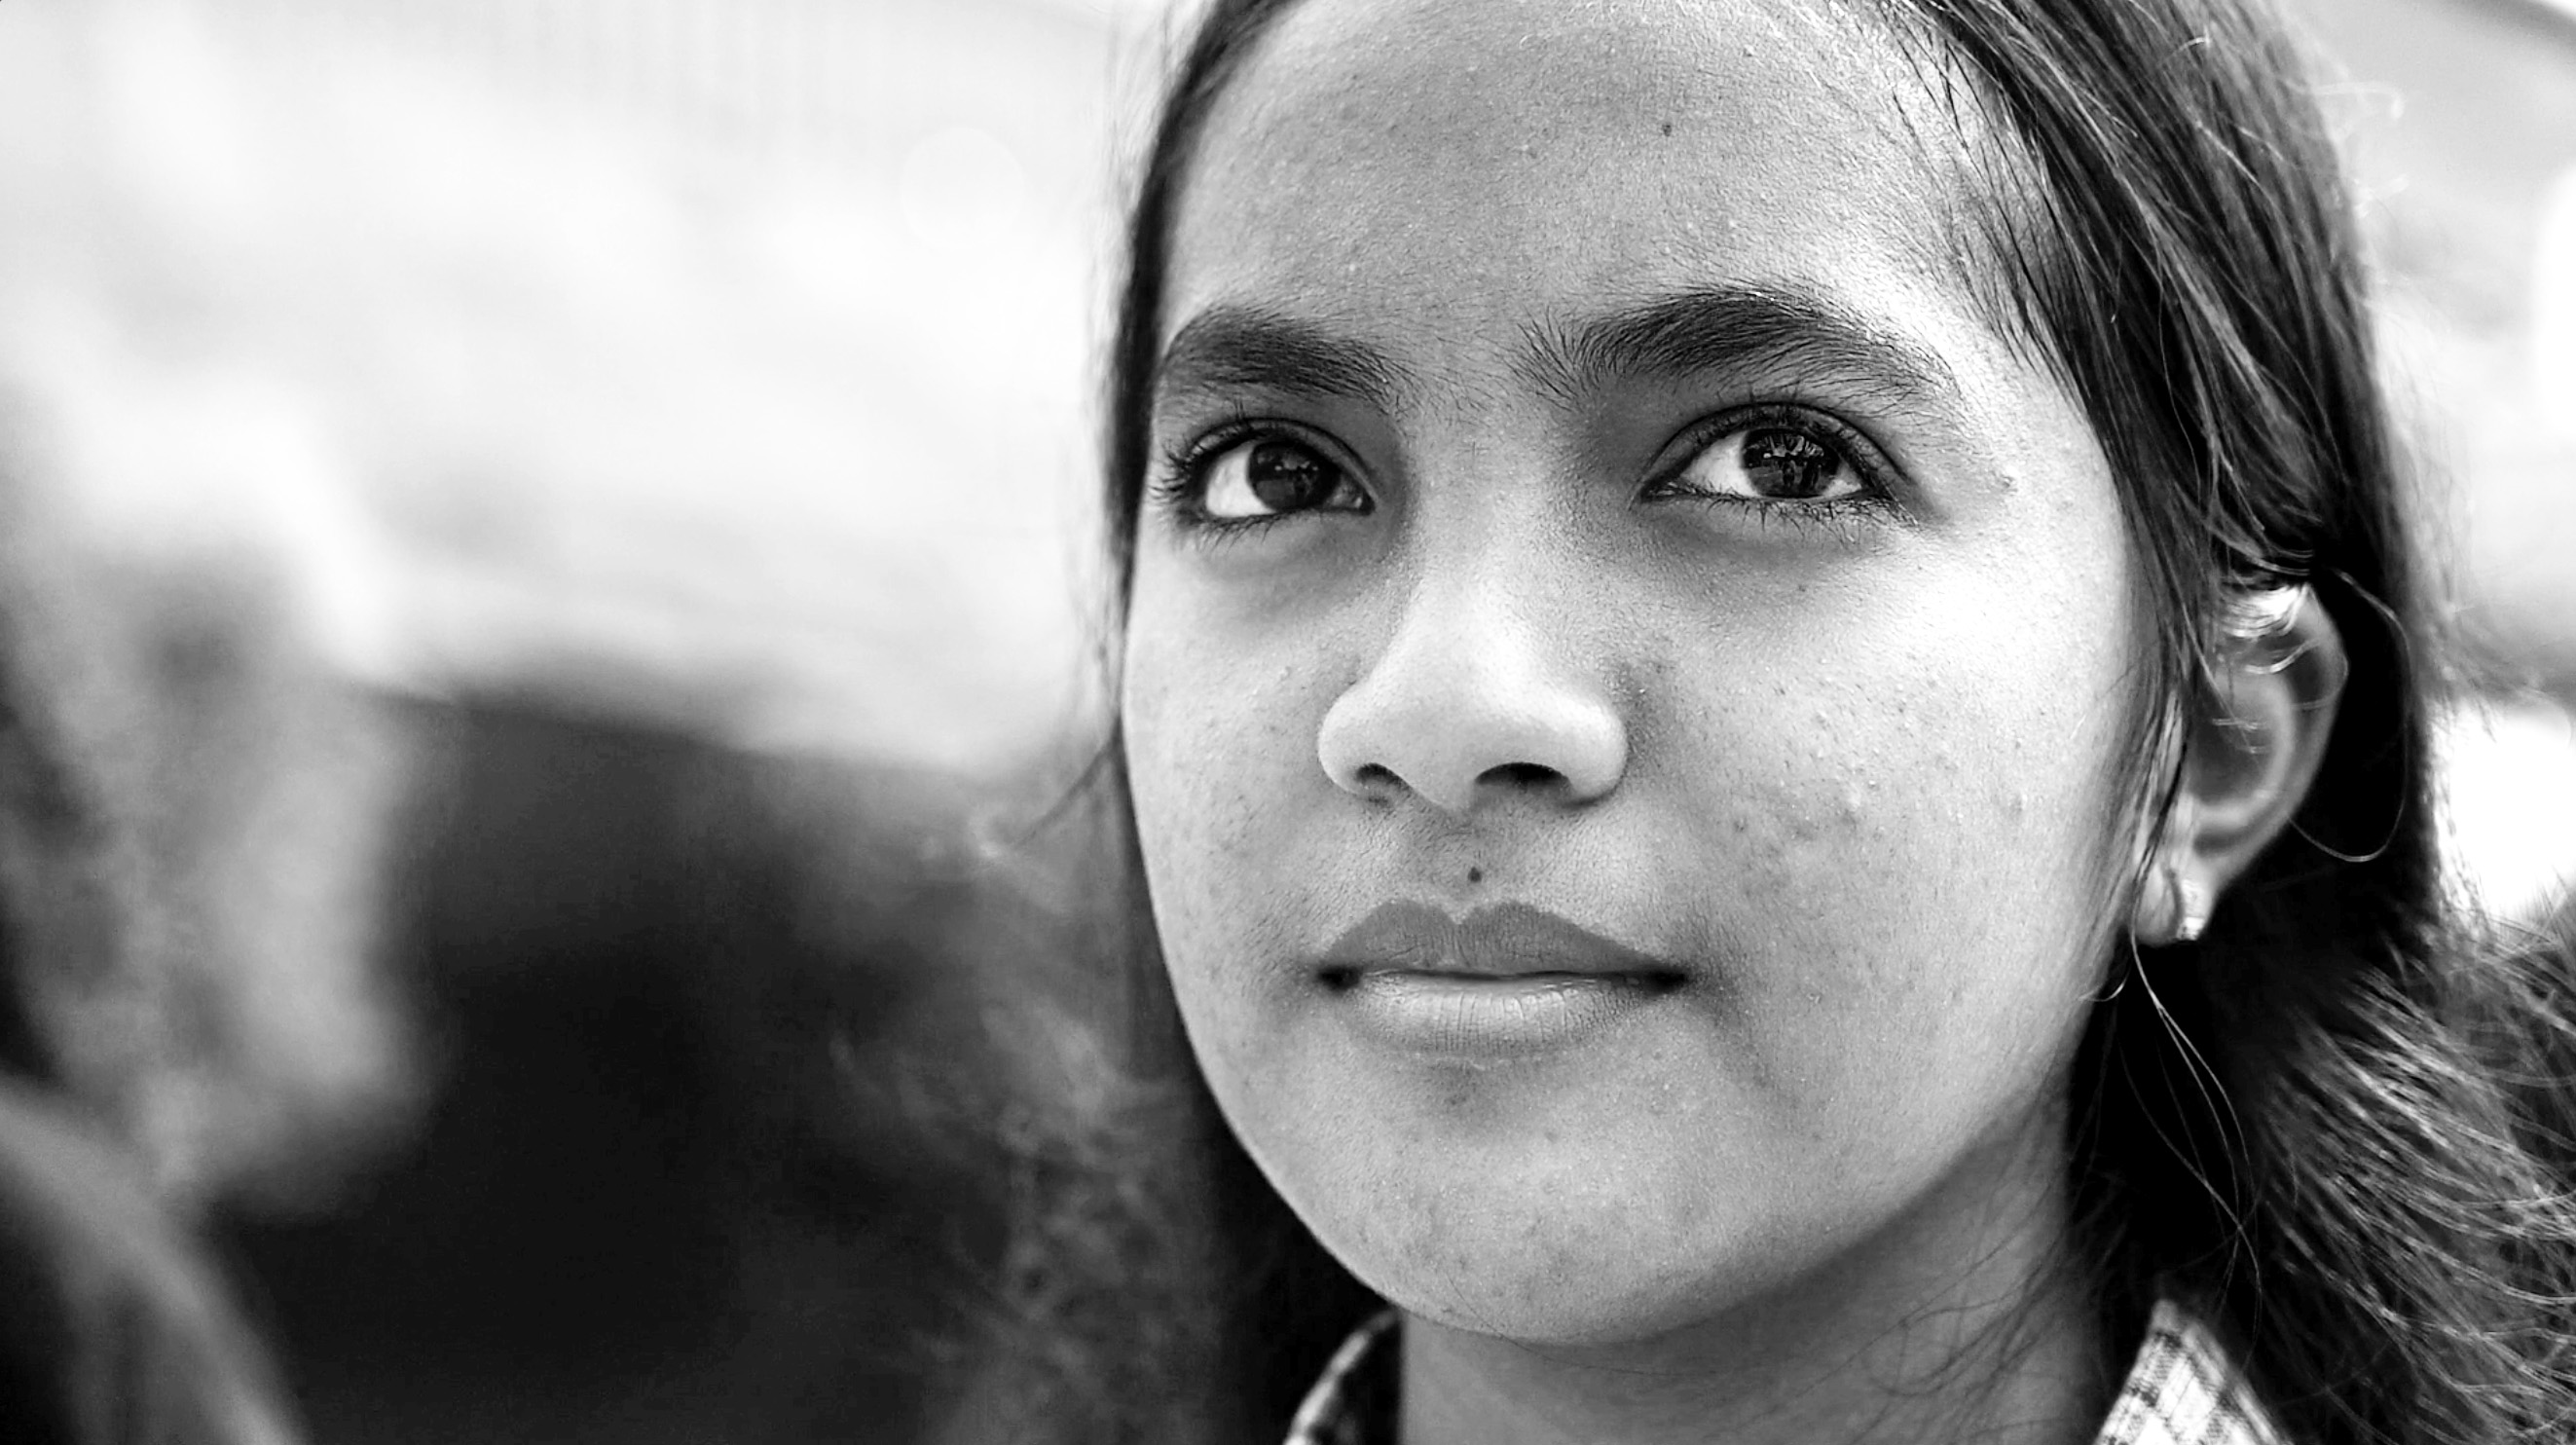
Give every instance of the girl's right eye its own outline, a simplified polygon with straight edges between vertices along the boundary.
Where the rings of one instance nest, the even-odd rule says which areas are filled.
[[[1372,509],[1372,501],[1342,467],[1308,445],[1289,437],[1250,438],[1228,447],[1198,464],[1199,485],[1192,509],[1201,520],[1221,524],[1269,520],[1304,512],[1328,510],[1364,514]]]

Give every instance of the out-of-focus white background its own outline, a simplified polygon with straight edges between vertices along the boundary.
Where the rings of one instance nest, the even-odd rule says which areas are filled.
[[[338,670],[400,692],[509,691],[676,723],[751,746],[820,749],[979,771],[1020,757],[1084,708],[1095,576],[1088,571],[1095,379],[1119,187],[1175,23],[1162,0],[17,0],[0,8],[0,369],[29,441],[30,484],[72,544],[130,562],[267,566],[289,591],[293,619]],[[2327,90],[2362,181],[2393,357],[2435,475],[2463,632],[2478,644],[2490,719],[2456,732],[2463,849],[2499,898],[2517,902],[2576,861],[2576,756],[2562,707],[2576,679],[2576,24],[2563,0],[2301,0],[2302,17],[2344,72]]]
[[[752,744],[856,748],[947,764],[984,764],[1059,719],[1084,641],[1074,564],[1088,477],[1087,404],[1127,17],[1082,5],[983,0],[19,0],[0,15],[0,361],[32,420],[48,491],[74,514],[83,543],[148,557],[240,551],[273,558],[293,576],[313,639],[348,671],[395,688],[535,687],[707,727]]]

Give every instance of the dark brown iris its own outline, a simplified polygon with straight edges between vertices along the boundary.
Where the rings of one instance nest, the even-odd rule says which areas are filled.
[[[1742,445],[1742,466],[1753,491],[1762,497],[1782,499],[1813,499],[1824,495],[1832,486],[1843,464],[1841,456],[1830,446],[1801,432],[1765,427],[1748,432]]]
[[[1338,486],[1339,470],[1308,448],[1294,442],[1275,440],[1254,443],[1245,462],[1249,488],[1262,505],[1278,513],[1311,509],[1329,500]]]

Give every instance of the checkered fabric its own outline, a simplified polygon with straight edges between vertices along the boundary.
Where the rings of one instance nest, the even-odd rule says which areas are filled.
[[[2285,1445],[2284,1439],[2205,1326],[2168,1301],[2155,1308],[2143,1343],[2095,1445]],[[1342,1344],[1298,1410],[1284,1445],[1394,1445],[1397,1353],[1391,1346],[1396,1316],[1391,1310],[1365,1323]]]
[[[2160,1302],[2153,1313],[2145,1340],[2097,1441],[2097,1445],[2284,1445],[2284,1438],[2229,1359],[2203,1325],[2170,1302]]]

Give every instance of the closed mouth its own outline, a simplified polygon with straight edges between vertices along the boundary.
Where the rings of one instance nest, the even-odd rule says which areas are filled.
[[[1330,988],[1348,989],[1370,974],[1405,974],[1465,987],[1541,987],[1613,984],[1665,992],[1687,981],[1686,970],[1542,909],[1523,903],[1490,904],[1458,918],[1427,904],[1394,901],[1374,910],[1329,945],[1316,973]]]

